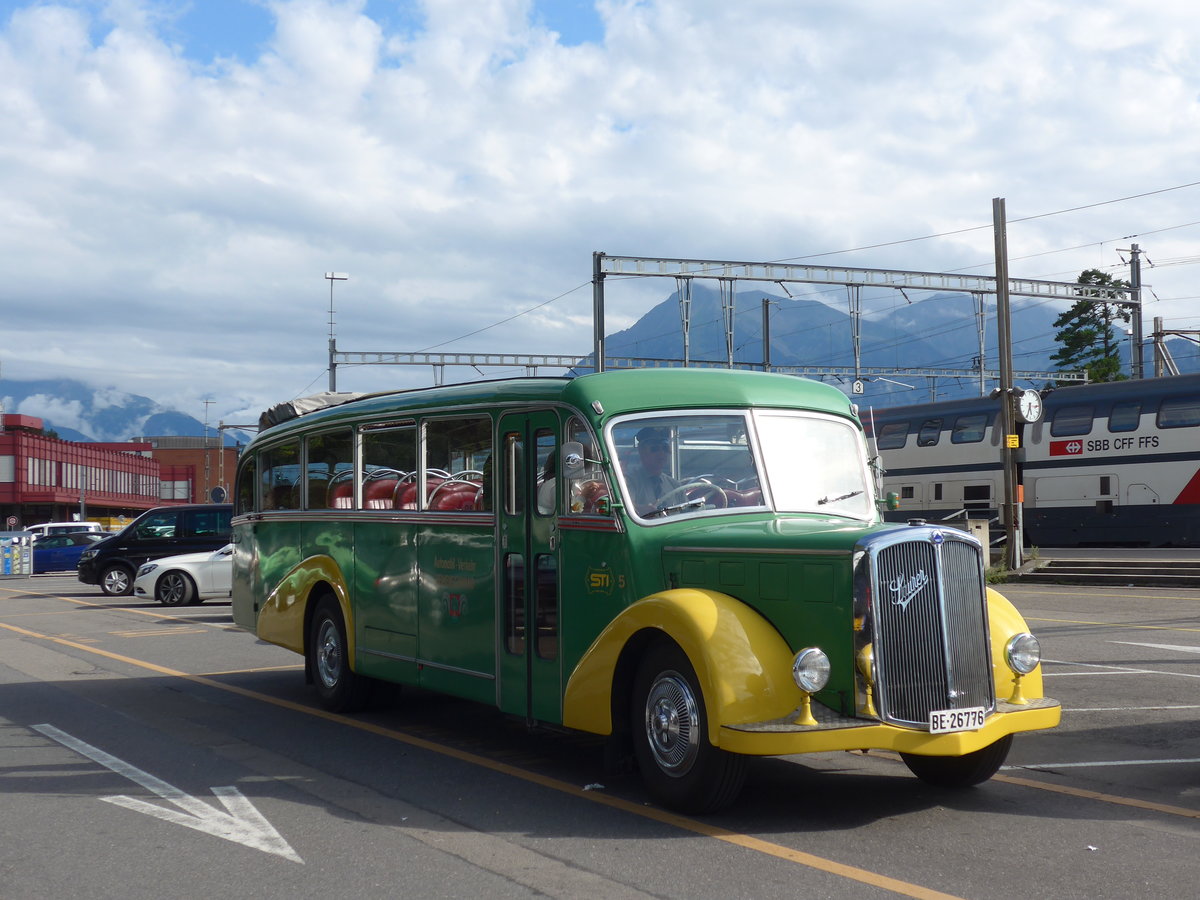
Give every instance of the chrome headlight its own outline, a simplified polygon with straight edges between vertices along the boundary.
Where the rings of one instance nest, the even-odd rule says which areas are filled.
[[[84,561],[89,560],[93,558],[97,555],[97,551],[93,549],[88,549],[83,551],[80,557],[80,561]]]
[[[830,675],[830,663],[826,654],[817,647],[809,647],[798,652],[795,657],[792,668],[792,675],[795,682],[800,689],[808,693],[813,693],[822,689],[828,682]]]
[[[155,563],[146,563],[137,570],[136,577],[139,578],[155,570],[159,566]]]
[[[1020,633],[1009,639],[1005,647],[1005,660],[1009,667],[1019,675],[1025,675],[1031,672],[1039,665],[1041,658],[1040,644],[1035,636],[1029,633]]]

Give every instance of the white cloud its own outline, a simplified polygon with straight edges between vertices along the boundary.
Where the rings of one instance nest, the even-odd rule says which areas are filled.
[[[1200,141],[1200,64],[1194,44],[1200,12],[1179,0],[1144,8],[1079,0],[979,5],[923,0],[898,6],[858,1],[833,5],[775,0],[599,0],[605,39],[565,48],[542,26],[530,0],[486,0],[468,16],[451,0],[423,1],[424,30],[392,34],[357,0],[271,0],[277,29],[260,54],[203,65],[181,54],[163,2],[20,4],[0,30],[0,115],[19,124],[0,135],[0,253],[8,299],[0,356],[10,379],[64,375],[153,397],[194,414],[210,396],[216,421],[325,385],[329,293],[324,271],[348,271],[352,280],[334,287],[339,349],[418,350],[488,326],[588,281],[592,252],[744,259],[786,259],[989,224],[992,197],[1007,197],[1013,275],[1071,279],[1084,267],[1117,265],[1115,249],[1139,234],[1152,259],[1196,256],[1197,227],[1149,233],[1193,221],[1197,187],[1025,222],[1017,219],[1198,181],[1194,149]],[[446,347],[454,350],[588,353],[590,290],[585,286],[539,312]],[[938,270],[990,265],[993,237],[988,229],[828,258],[836,264]],[[1158,299],[1146,311],[1196,327],[1195,269],[1177,265],[1146,271]],[[674,288],[672,281],[611,284],[610,331],[622,327]],[[430,382],[428,370],[341,368],[338,387],[359,390]],[[1079,251],[1023,258],[1083,244]]]

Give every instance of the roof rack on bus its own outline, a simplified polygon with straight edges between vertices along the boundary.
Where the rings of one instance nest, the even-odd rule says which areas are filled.
[[[361,392],[342,392],[326,391],[317,394],[278,403],[264,411],[259,418],[259,427],[260,431],[312,412],[350,402],[367,395]]]

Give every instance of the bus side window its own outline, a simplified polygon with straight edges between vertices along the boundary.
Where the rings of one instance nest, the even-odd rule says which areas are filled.
[[[307,441],[306,451],[307,489],[305,508],[310,509],[335,507],[335,493],[341,492],[344,496],[349,488],[349,495],[352,499],[353,457],[353,436],[349,429],[310,436]]]
[[[558,505],[558,462],[559,456],[554,432],[548,429],[539,429],[534,436],[537,461],[536,511],[539,516],[548,516],[556,513]]]
[[[481,507],[484,477],[483,467],[491,454],[491,420],[484,416],[427,419],[425,423],[425,463],[424,508],[433,511],[472,511]]]
[[[299,446],[298,441],[292,441],[267,449],[261,456],[262,510],[274,510],[299,509],[299,499],[298,482],[300,477]]]
[[[257,507],[256,501],[257,471],[257,456],[252,456],[247,459],[239,473],[235,494],[237,514],[241,515],[255,511]]]
[[[368,509],[416,509],[416,503],[414,478],[417,466],[416,451],[416,422],[408,421],[364,427],[362,434],[362,507]],[[352,499],[348,505],[344,499],[345,487],[335,486],[333,504],[337,509],[352,506]],[[407,497],[405,491],[411,486],[412,497]]]
[[[573,514],[594,515],[611,515],[609,504],[612,494],[608,479],[598,461],[599,455],[596,442],[582,420],[573,416],[567,421],[565,433],[566,441],[583,445],[585,460],[583,467],[568,476],[569,513]]]

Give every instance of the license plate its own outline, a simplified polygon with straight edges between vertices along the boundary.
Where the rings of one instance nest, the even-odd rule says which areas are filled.
[[[948,710],[934,710],[929,713],[929,733],[944,733],[976,730],[984,726],[986,709],[982,707]]]

